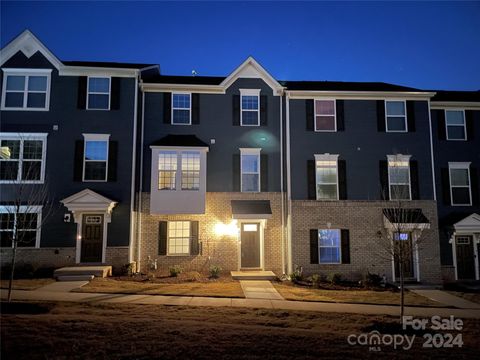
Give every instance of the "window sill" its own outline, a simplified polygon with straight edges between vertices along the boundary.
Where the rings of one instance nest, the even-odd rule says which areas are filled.
[[[29,181],[15,180],[0,180],[0,184],[10,184],[14,185],[21,184],[44,184],[44,181],[42,180]]]
[[[18,108],[2,107],[0,110],[5,111],[49,111],[49,108]]]
[[[174,257],[188,257],[193,256],[195,255],[185,254],[168,254],[163,256]]]

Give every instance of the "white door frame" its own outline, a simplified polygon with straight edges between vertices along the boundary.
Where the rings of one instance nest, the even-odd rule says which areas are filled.
[[[91,214],[94,215],[98,214],[103,216],[103,233],[102,258],[101,262],[105,263],[106,258],[107,236],[108,225],[111,221],[111,217],[108,212],[94,211],[83,211],[81,212],[74,212],[74,221],[77,225],[76,240],[76,262],[77,264],[81,263],[81,253],[83,221],[83,215],[87,215]]]
[[[458,281],[458,268],[456,248],[456,238],[459,236],[470,236],[472,239],[475,273],[475,280],[480,280],[480,274],[479,261],[478,244],[480,244],[480,233],[466,232],[460,231],[456,231],[452,233],[449,242],[452,247],[452,253],[454,269],[455,280]]]
[[[242,219],[237,221],[239,225],[238,240],[237,250],[238,254],[238,264],[237,269],[240,270],[241,268],[241,239],[242,229],[243,223],[255,223],[259,224],[260,238],[260,269],[264,271],[264,230],[266,227],[266,219]]]

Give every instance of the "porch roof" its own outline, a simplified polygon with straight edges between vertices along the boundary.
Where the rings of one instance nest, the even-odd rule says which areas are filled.
[[[272,217],[272,212],[269,200],[231,200],[232,214],[233,219],[268,219]]]

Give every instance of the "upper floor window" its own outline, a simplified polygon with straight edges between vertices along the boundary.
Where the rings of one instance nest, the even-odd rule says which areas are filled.
[[[49,109],[50,85],[51,73],[51,69],[3,69],[4,75],[1,109],[4,110],[42,110],[44,111]]]
[[[161,190],[176,190],[176,182],[177,160],[177,151],[159,151],[158,164],[159,180],[158,189]]]
[[[411,193],[410,170],[410,155],[388,155],[388,168],[389,190],[389,199],[394,200],[411,200]]]
[[[181,190],[200,190],[200,151],[177,151],[163,150],[159,152],[158,159],[158,190],[176,190],[179,186],[176,184],[181,184]]]
[[[99,181],[97,182],[107,181],[109,139],[110,135],[98,134],[84,134],[85,141],[84,142],[84,162],[83,181]]]
[[[453,205],[460,205],[469,206],[472,204],[471,197],[470,174],[470,168],[469,170],[470,163],[449,163],[449,168],[451,203]]]
[[[182,162],[181,166],[182,172],[182,190],[199,190],[200,180],[200,153],[197,151],[183,151],[181,157],[182,155]]]
[[[111,78],[107,77],[88,77],[87,94],[87,109],[92,110],[110,110],[110,98]]]
[[[260,149],[256,148],[243,148],[240,149],[241,153],[241,192],[260,192]]]
[[[241,126],[260,126],[260,89],[240,89],[240,101],[241,105],[240,118],[240,122]]]
[[[41,206],[21,206],[17,209],[13,206],[0,206],[0,247],[13,247],[14,230],[17,229],[16,238],[16,245],[19,247],[39,247],[40,239],[41,210]]]
[[[0,133],[0,144],[1,148],[0,165],[0,183],[16,182],[35,183],[41,183],[44,181],[45,171],[46,145],[46,139],[48,134],[40,133]]]
[[[385,101],[386,113],[386,132],[407,132],[406,106],[406,101]]]
[[[466,131],[465,114],[463,110],[445,110],[446,130],[447,140],[466,140]]]
[[[315,100],[315,131],[336,131],[336,105],[335,100]]]
[[[315,155],[316,181],[316,196],[317,200],[338,200],[338,155],[324,154]]]
[[[172,124],[179,125],[191,125],[191,94],[187,94],[173,93],[172,96]]]

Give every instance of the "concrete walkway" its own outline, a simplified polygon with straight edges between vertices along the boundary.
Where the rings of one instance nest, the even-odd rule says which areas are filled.
[[[35,291],[47,291],[58,292],[67,293],[71,291],[79,288],[89,283],[89,281],[58,281],[53,283],[52,283],[39,288]]]
[[[247,299],[257,299],[280,300],[284,300],[284,299],[273,286],[270,281],[264,280],[240,280],[240,284],[244,294]]]
[[[99,293],[78,293],[37,290],[33,291],[19,290],[14,290],[12,294],[14,300],[83,302],[94,303],[115,303],[138,304],[171,305],[194,306],[263,308],[270,309],[278,309],[298,311],[332,312],[343,313],[371,314],[376,315],[381,314],[399,316],[399,306],[391,306],[356,304],[347,304],[293,301],[281,300],[259,299],[218,298],[206,297],[177,296],[143,295],[105,294]],[[415,307],[405,307],[405,314],[417,317],[430,317],[436,315],[443,317],[448,317],[452,315],[459,318],[475,318],[480,319],[480,309],[462,309]],[[8,291],[2,288],[0,294],[2,299],[6,299]]]
[[[447,306],[451,306],[462,309],[480,309],[480,304],[475,303],[454,295],[450,294],[445,291],[429,289],[410,289],[410,291],[422,296],[426,297],[430,299],[441,303]]]

